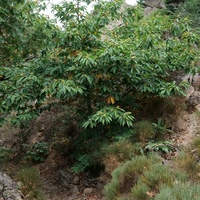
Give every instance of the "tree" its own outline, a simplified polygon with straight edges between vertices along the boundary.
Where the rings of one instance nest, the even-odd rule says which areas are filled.
[[[86,12],[81,0],[76,4],[67,1],[60,5],[55,7],[57,14],[64,26],[63,30],[51,26],[49,21],[36,12],[31,20],[33,27],[31,30],[31,38],[27,29],[23,28],[24,32],[20,32],[23,38],[27,38],[26,42],[28,50],[28,55],[34,55],[38,58],[25,62],[23,53],[22,59],[17,57],[13,69],[8,66],[4,67],[4,75],[9,79],[4,81],[0,82],[1,94],[1,112],[5,112],[16,111],[16,118],[21,119],[27,119],[31,117],[30,113],[38,113],[48,105],[48,98],[55,98],[61,102],[71,102],[78,99],[80,107],[86,111],[84,117],[89,118],[83,125],[85,128],[89,126],[93,127],[100,123],[104,125],[108,124],[116,120],[123,126],[132,126],[133,117],[131,112],[137,108],[136,101],[142,97],[157,96],[166,97],[178,94],[184,94],[183,89],[188,85],[184,82],[178,83],[173,79],[172,75],[178,71],[183,71],[187,73],[194,73],[199,69],[193,66],[196,58],[198,57],[198,51],[196,44],[199,38],[192,32],[187,19],[175,18],[157,13],[148,18],[143,18],[143,10],[139,7],[126,7],[124,12],[118,12],[124,1],[100,1],[96,3],[92,14]],[[107,26],[110,22],[121,18],[122,25],[115,27],[111,30]],[[25,28],[30,27],[28,24],[29,15],[26,10],[22,14],[25,19]],[[17,19],[21,19],[17,14],[13,14]],[[32,39],[37,33],[37,40]],[[12,45],[18,44],[14,39]],[[21,48],[25,45],[18,43]],[[12,55],[11,48],[9,47],[10,52],[9,55]],[[89,4],[90,0],[85,2]],[[65,15],[66,12],[70,14]]]

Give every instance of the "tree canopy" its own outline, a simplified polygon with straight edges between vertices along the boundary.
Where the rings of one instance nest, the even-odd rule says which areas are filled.
[[[62,29],[55,25],[52,21],[40,14],[41,6],[35,1],[12,0],[12,3],[5,1],[1,1],[0,22],[1,27],[0,36],[1,77],[0,86],[0,94],[1,114],[15,113],[13,121],[17,123],[31,118],[50,106],[52,102],[64,104],[78,101],[77,106],[85,111],[83,127],[94,127],[99,123],[105,125],[117,120],[122,126],[131,126],[134,118],[134,112],[137,108],[137,101],[142,98],[152,96],[169,97],[167,96],[184,94],[184,89],[188,83],[175,81],[174,74],[180,71],[187,73],[195,73],[199,70],[195,63],[199,55],[198,46],[199,38],[190,27],[190,22],[187,18],[175,17],[157,12],[148,17],[144,17],[142,8],[138,6],[126,6],[122,12],[119,11],[124,2],[119,0],[111,1],[97,1],[91,14],[82,3],[90,4],[91,1],[64,2],[54,7],[55,15],[63,25]],[[110,22],[121,21],[120,25],[109,28]]]

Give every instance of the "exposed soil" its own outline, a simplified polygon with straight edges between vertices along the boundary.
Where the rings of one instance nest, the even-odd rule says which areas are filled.
[[[54,152],[46,159],[46,161],[45,162],[37,165],[38,170],[40,171],[40,175],[42,180],[43,188],[46,198],[46,200],[102,200],[104,199],[103,194],[103,190],[102,192],[103,187],[99,188],[88,187],[88,188],[83,186],[81,182],[71,188],[68,188],[62,184],[61,180],[59,176],[59,170],[68,170],[66,164],[65,159],[60,155]]]

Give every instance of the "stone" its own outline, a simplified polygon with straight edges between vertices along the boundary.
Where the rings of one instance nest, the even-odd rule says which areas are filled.
[[[72,195],[78,195],[79,194],[79,190],[77,186],[73,186],[75,187],[72,189]]]
[[[0,198],[1,196],[3,199],[4,200],[22,200],[21,194],[19,190],[18,189],[17,183],[8,176],[7,174],[0,172],[0,189],[1,194]]]
[[[76,175],[73,180],[73,182],[76,186],[78,184],[80,180],[79,176]]]
[[[198,91],[194,91],[196,92],[192,93],[186,101],[187,104],[191,106],[195,106],[199,104],[200,104],[200,92]]]
[[[83,192],[85,194],[91,194],[94,190],[94,188],[85,188]]]

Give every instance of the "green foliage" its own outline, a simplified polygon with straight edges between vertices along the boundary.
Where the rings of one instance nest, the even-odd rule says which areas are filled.
[[[146,185],[148,184],[143,183],[139,183],[137,184],[136,184],[132,190],[132,194],[130,199],[141,200],[145,200],[149,199],[149,196],[147,195],[150,190],[150,188]]]
[[[152,123],[152,124],[155,129],[157,135],[159,136],[161,134],[162,135],[168,132],[173,132],[171,130],[167,128],[167,124],[165,124],[163,120],[160,118],[159,118],[157,122],[158,123]]]
[[[129,127],[133,126],[133,124],[132,122],[134,118],[131,114],[131,112],[126,112],[122,109],[118,107],[105,107],[93,115],[89,117],[89,119],[85,122],[83,123],[83,127],[86,128],[89,126],[92,128],[98,124],[96,123],[102,123],[102,125],[106,125],[111,123],[113,121],[111,120],[116,120],[121,124],[119,125],[123,126],[127,125]]]
[[[114,170],[112,174],[112,181],[105,186],[105,191],[106,199],[111,199],[116,200],[121,199],[126,200],[147,200],[152,199],[163,189],[163,185],[166,187],[173,188],[177,184],[181,183],[185,184],[188,179],[187,174],[176,169],[172,169],[167,165],[163,165],[160,159],[156,155],[150,154],[147,156],[137,156],[131,160],[124,163]],[[128,194],[127,198],[123,198],[124,194]]]
[[[56,16],[60,19],[63,24],[63,30],[57,28],[48,20],[39,14],[40,9],[36,2],[26,1],[25,4],[17,4],[18,10],[11,12],[11,16],[16,19],[16,23],[20,21],[19,28],[20,37],[13,34],[12,46],[7,45],[2,42],[2,46],[9,49],[7,56],[1,55],[8,58],[2,72],[6,79],[0,82],[1,93],[0,102],[2,106],[1,112],[11,112],[15,109],[18,122],[29,119],[37,114],[43,109],[47,109],[51,103],[47,102],[47,98],[56,97],[60,102],[69,101],[73,102],[78,99],[82,109],[87,111],[85,117],[91,116],[90,121],[84,122],[84,127],[94,126],[98,123],[107,124],[113,120],[117,120],[121,126],[132,126],[132,110],[125,111],[125,104],[124,99],[127,95],[132,97],[132,102],[128,105],[136,110],[135,100],[136,96],[148,96],[152,95],[165,97],[175,94],[184,94],[183,89],[186,85],[184,82],[178,83],[170,79],[171,73],[181,70],[188,72],[195,72],[197,68],[190,68],[191,63],[199,56],[195,44],[199,38],[190,29],[188,20],[176,17],[176,20],[169,16],[163,16],[156,14],[148,18],[143,19],[143,10],[139,7],[127,7],[123,13],[117,12],[123,3],[122,1],[101,1],[96,3],[92,14],[86,12],[80,1],[76,2],[66,2],[55,7],[57,12]],[[121,18],[125,25],[108,29],[106,25],[112,21]],[[12,25],[10,21],[7,21],[3,30],[10,31],[6,24]],[[16,43],[21,48],[19,52],[13,48]],[[109,108],[110,104],[115,104],[115,107],[119,106],[120,109]],[[6,4],[4,8],[9,10],[11,4]],[[14,63],[12,59],[9,57],[15,57]],[[8,38],[7,32],[3,34]],[[101,116],[101,112],[107,116]],[[85,2],[89,4],[90,0]],[[26,46],[26,52],[23,50]],[[2,41],[6,39],[2,37]]]
[[[177,14],[181,15],[183,17],[188,17],[190,19],[192,26],[198,30],[198,34],[200,30],[199,31],[200,21],[199,17],[200,13],[200,1],[198,0],[185,0],[184,3],[180,4],[178,10],[177,9]]]
[[[9,148],[4,147],[0,147],[0,163],[3,162],[7,161],[11,158],[13,154],[13,150]]]
[[[83,155],[81,155],[78,159],[77,157],[77,162],[73,164],[75,165],[71,168],[72,172],[78,173],[83,172],[87,169],[86,168],[92,165],[91,155],[85,154]]]
[[[170,186],[172,186],[175,179],[171,171],[168,167],[161,165],[163,164],[158,163],[151,166],[149,170],[145,171],[144,172],[142,176],[139,179],[136,185],[134,187],[133,185],[132,194],[132,199],[136,199],[137,200],[142,199],[146,200],[155,195],[156,192],[158,192],[160,187],[164,184]]]
[[[146,170],[150,169],[151,165],[155,164],[155,163],[159,162],[159,159],[152,155],[151,154],[148,158],[145,156],[137,156],[130,161],[125,162],[125,163],[114,170],[112,174],[112,181],[105,186],[105,194],[107,199],[110,200],[116,200],[119,195],[120,197],[120,193],[125,190],[127,194],[128,193],[130,192],[132,187],[136,184],[139,178]]]
[[[156,195],[155,200],[167,200],[171,199],[176,200],[182,199],[180,200],[197,200],[199,199],[200,191],[200,185],[198,184],[194,184],[189,182],[187,183],[179,183],[179,182],[173,185],[175,186],[172,187],[166,186],[168,185],[163,185],[159,193],[159,194]]]
[[[28,156],[28,160],[29,159],[35,162],[41,162],[45,160],[49,154],[49,146],[47,142],[38,142],[36,143],[32,146],[30,150],[27,151],[26,154]]]
[[[162,165],[164,164],[159,163],[151,166],[149,170],[144,172],[143,175],[143,177],[141,177],[141,181],[147,184],[152,190],[152,187],[154,191],[158,191],[161,185],[164,184],[171,186],[172,186],[173,183],[175,179],[175,177],[173,177],[173,173],[172,173],[170,168],[167,166]],[[140,181],[140,179],[138,182],[139,185]]]
[[[12,122],[20,125],[38,115],[44,110],[51,109],[53,104],[62,105],[73,105],[80,117],[74,121],[78,128],[75,134],[69,136],[71,148],[73,152],[72,158],[76,160],[75,171],[82,171],[98,162],[98,151],[106,140],[113,140],[134,129],[141,143],[145,143],[150,139],[154,139],[155,131],[152,124],[146,123],[134,127],[133,122],[142,102],[150,97],[169,97],[173,95],[184,95],[184,89],[189,85],[185,82],[177,82],[172,78],[173,74],[180,71],[193,74],[199,71],[198,67],[193,65],[199,57],[199,50],[197,46],[200,38],[192,30],[188,19],[177,16],[163,15],[158,12],[147,18],[143,18],[143,11],[140,6],[130,7],[125,6],[123,13],[119,11],[124,2],[120,0],[95,2],[93,13],[87,13],[85,5],[89,5],[93,1],[87,0],[81,0],[70,2],[65,1],[54,7],[56,17],[62,24],[62,28],[57,27],[55,23],[40,14],[40,10],[46,6],[35,1],[0,1],[0,23],[1,27],[0,36],[0,65],[1,69],[0,78],[0,116],[11,116]],[[26,153],[33,160],[42,161],[48,154],[47,144],[37,144]],[[157,132],[167,131],[165,126],[159,120],[155,127]],[[122,26],[114,26],[110,29],[108,25],[119,18],[122,22]],[[61,130],[60,139],[64,137]]]
[[[156,142],[152,141],[149,141],[145,147],[144,150],[147,151],[152,151],[164,153],[168,153],[170,152],[174,149],[173,144],[169,141],[160,141]]]
[[[30,200],[36,200],[34,199],[40,200],[44,200],[44,195],[41,189],[41,183],[38,171],[34,168],[30,167],[32,168],[26,168],[22,169],[16,173],[16,179],[21,183],[20,190],[23,193],[24,197]]]
[[[139,144],[137,143],[132,144],[132,143],[127,140],[120,140],[122,141],[114,142],[108,146],[104,146],[102,149],[103,152],[106,156],[107,154],[109,155],[111,154],[117,156],[119,161],[122,162],[126,162],[124,161],[129,160],[133,157],[140,154],[140,148],[141,148]]]
[[[181,152],[176,160],[176,164],[178,168],[185,171],[188,175],[190,179],[194,181],[198,181],[199,180],[199,176],[196,175],[199,174],[200,170],[200,168],[199,164],[195,155],[191,153],[186,151],[187,152]]]

